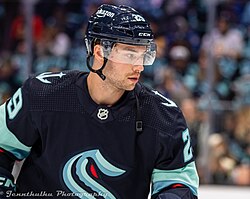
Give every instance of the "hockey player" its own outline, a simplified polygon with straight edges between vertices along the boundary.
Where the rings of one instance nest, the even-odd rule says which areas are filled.
[[[41,197],[60,198],[80,198],[93,199],[97,198],[118,199],[147,199],[151,186],[152,199],[197,199],[198,177],[193,156],[189,132],[182,114],[180,110],[174,102],[161,95],[158,91],[150,89],[138,82],[144,66],[153,64],[156,53],[156,47],[150,27],[144,17],[131,7],[123,6],[114,6],[104,4],[90,18],[85,37],[88,55],[87,64],[91,73],[75,71],[64,71],[57,73],[46,72],[27,80],[21,88],[7,102],[0,106],[0,198],[14,198],[18,196],[25,198]],[[11,173],[14,161],[26,159],[15,183]]]

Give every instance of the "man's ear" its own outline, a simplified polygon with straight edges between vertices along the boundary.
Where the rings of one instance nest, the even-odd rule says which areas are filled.
[[[104,62],[104,53],[101,45],[98,44],[94,46],[93,53],[93,64],[92,68],[96,70],[100,69],[103,66]]]
[[[102,48],[101,45],[95,45],[94,48],[94,55],[95,59],[97,59],[99,63],[100,61],[102,64],[103,61],[104,53]]]

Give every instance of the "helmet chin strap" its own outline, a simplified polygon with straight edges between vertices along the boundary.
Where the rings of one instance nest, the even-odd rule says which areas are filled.
[[[93,69],[90,64],[90,59],[92,55],[89,54],[87,57],[86,63],[87,61],[87,66],[90,71],[95,73],[98,74],[101,79],[104,80],[106,79],[106,77],[102,72],[102,71],[106,65],[106,64],[108,60],[106,57],[103,57],[104,61],[102,67],[97,70]]]

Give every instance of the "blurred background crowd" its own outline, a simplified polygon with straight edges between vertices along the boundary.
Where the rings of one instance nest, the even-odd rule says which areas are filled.
[[[86,52],[83,38],[88,18],[101,3],[123,4],[132,6],[141,12],[150,22],[155,35],[155,39],[158,49],[156,60],[153,65],[144,69],[141,81],[153,88],[157,89],[167,97],[175,101],[183,111],[193,139],[193,147],[196,158],[201,184],[221,184],[250,186],[250,1],[246,0],[142,0],[138,1],[126,0],[0,0],[0,104],[7,100],[13,93],[31,75],[47,71],[76,70],[87,70],[86,63]]]

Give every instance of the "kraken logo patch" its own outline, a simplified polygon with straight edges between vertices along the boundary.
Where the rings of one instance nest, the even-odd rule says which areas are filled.
[[[69,159],[65,165],[63,169],[63,179],[67,187],[71,190],[74,195],[80,198],[88,199],[92,199],[99,198],[98,196],[102,196],[107,199],[115,199],[117,198],[112,191],[108,189],[104,183],[97,182],[100,177],[99,175],[104,175],[113,178],[120,176],[126,172],[126,171],[117,167],[113,165],[104,158],[98,149],[93,149],[95,150],[86,151],[78,154]],[[86,188],[80,184],[82,183],[93,191],[85,189]],[[101,172],[99,173],[97,172],[97,168]],[[91,159],[93,163],[95,164],[91,163]],[[77,175],[78,181],[76,178]],[[90,172],[87,171],[90,170]]]

